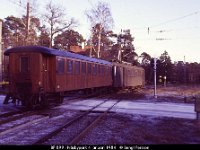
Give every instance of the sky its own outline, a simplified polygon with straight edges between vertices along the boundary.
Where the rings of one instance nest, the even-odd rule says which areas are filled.
[[[101,0],[108,3],[114,20],[114,26],[112,30],[116,33],[120,33],[121,29],[123,30],[130,29],[131,33],[134,38],[134,44],[136,53],[139,55],[143,52],[147,52],[149,54],[153,57],[159,57],[166,50],[171,58],[173,62],[176,61],[197,62],[200,63],[200,0]],[[85,11],[90,9],[97,4],[98,0],[51,0],[56,4],[60,5],[66,9],[65,14],[66,12],[67,17],[72,17],[79,21],[79,26],[74,29],[82,34],[84,38],[88,39],[90,35],[90,24],[85,14]],[[26,4],[27,0],[5,0],[0,0],[0,18],[3,19],[10,15],[19,16],[25,13],[25,8],[21,7]],[[36,2],[37,14],[40,18],[42,16],[38,15],[43,12],[45,5],[49,0],[38,0]],[[21,1],[21,6],[19,6],[19,1]],[[28,0],[31,2],[33,0]]]

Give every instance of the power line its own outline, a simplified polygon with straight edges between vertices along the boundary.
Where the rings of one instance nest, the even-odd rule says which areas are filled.
[[[170,23],[174,22],[187,18],[191,16],[196,15],[200,13],[200,10],[198,10],[194,12],[180,17],[168,20],[154,25],[143,27],[136,27],[133,29],[142,30],[147,30],[148,34],[150,33],[150,29],[153,28],[164,25]]]
[[[197,27],[192,27],[178,28],[165,29],[155,30],[151,31],[152,34],[152,32],[155,33],[161,33],[159,34],[171,32],[177,31],[175,32],[179,31],[192,30],[199,30],[200,28],[200,27],[196,26]],[[148,30],[148,32],[149,32],[149,31]]]
[[[149,27],[151,28],[158,27],[159,26],[167,24],[172,22],[176,22],[176,21],[184,19],[191,16],[196,15],[199,13],[200,13],[200,10],[194,12],[180,17],[166,21],[152,26]]]
[[[152,39],[146,38],[135,38],[135,41],[168,41],[183,40],[196,40],[200,39],[200,37],[193,37],[189,36],[187,37],[181,37],[167,38],[163,37],[151,38]]]
[[[196,15],[200,13],[200,10],[196,11],[192,13],[186,15],[173,19],[160,23],[149,27],[147,29],[148,35],[150,32],[150,28],[153,28],[164,25],[169,23],[178,21],[186,18],[191,16]],[[163,33],[167,31],[165,30],[161,30],[157,32]],[[167,32],[171,31],[173,30],[170,30]]]

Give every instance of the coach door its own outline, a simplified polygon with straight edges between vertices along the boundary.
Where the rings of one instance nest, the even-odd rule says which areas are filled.
[[[50,90],[49,81],[50,72],[49,71],[49,64],[48,66],[49,62],[48,64],[49,60],[48,58],[50,57],[44,56],[43,57],[43,71],[42,69],[43,75],[43,83],[44,89],[45,91],[49,91]]]

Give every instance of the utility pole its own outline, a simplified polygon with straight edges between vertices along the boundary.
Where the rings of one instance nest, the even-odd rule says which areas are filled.
[[[166,87],[166,80],[167,78],[165,74],[164,79],[164,87]]]
[[[2,84],[3,79],[2,76],[3,72],[2,74],[3,68],[3,58],[2,60],[3,56],[2,41],[2,26],[3,20],[0,19],[0,84],[1,82]],[[1,88],[2,86],[2,85],[1,83],[0,86]]]
[[[165,62],[165,68],[163,69],[165,69],[164,82],[164,87],[166,87],[167,79],[167,72],[166,67],[167,69],[167,64]]]
[[[121,64],[122,60],[122,56],[121,52],[122,54],[121,49],[121,43],[119,46],[118,56],[118,60]]]
[[[99,30],[98,43],[98,47],[97,54],[97,58],[100,58],[100,54],[101,42],[101,38],[102,30],[102,26],[100,22],[99,25]]]
[[[122,59],[122,58],[121,54],[122,56],[121,51],[121,38],[119,34],[117,37],[117,38],[119,46],[118,54],[118,58],[117,56],[119,62],[121,63]]]
[[[157,69],[156,64],[157,59],[155,57],[154,59],[154,98],[158,99],[157,98],[157,94],[156,87],[156,67]]]
[[[185,85],[187,81],[186,78],[186,60],[184,55],[184,83]]]
[[[29,38],[29,34],[30,20],[30,5],[28,1],[27,3],[27,7],[26,10],[27,8],[26,21],[26,34],[25,45],[29,44],[28,43]]]
[[[118,56],[118,60],[121,64],[122,60],[122,41],[123,35],[122,34],[122,30],[121,28],[121,32],[118,36],[117,34],[117,42],[119,45]]]
[[[92,57],[93,45],[93,36],[95,35],[93,35],[95,31],[94,32],[95,28],[93,27],[92,26],[91,35],[90,40],[91,38],[89,45],[90,45],[89,49],[90,49],[89,57]]]

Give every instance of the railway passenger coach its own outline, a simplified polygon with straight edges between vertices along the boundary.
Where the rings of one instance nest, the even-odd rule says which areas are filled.
[[[17,47],[9,49],[5,53],[5,55],[9,55],[9,91],[6,102],[10,97],[13,99],[20,99],[23,105],[30,106],[30,107],[38,104],[43,105],[47,103],[49,98],[55,97],[60,102],[62,102],[64,92],[69,91],[83,89],[87,90],[93,88],[104,87],[108,87],[112,86],[112,63],[99,59],[92,58],[65,51],[56,50],[44,47],[34,46],[28,46],[24,47]]]
[[[129,63],[121,63],[123,64],[113,62],[112,64],[113,66],[113,87],[116,88],[127,88],[131,89],[143,87],[145,83],[145,72],[143,68],[135,66],[133,66]]]
[[[24,46],[20,47],[16,47],[6,50],[4,54],[9,56],[9,90],[4,102],[7,103],[9,99],[20,100],[24,106],[29,107],[40,105],[46,106],[51,99],[55,100],[62,103],[65,92],[79,90],[89,91],[91,90],[113,88],[117,89],[126,88],[133,88],[144,85],[144,69],[125,63],[121,64],[98,59],[85,56],[66,51],[57,50],[45,47],[39,46]]]

